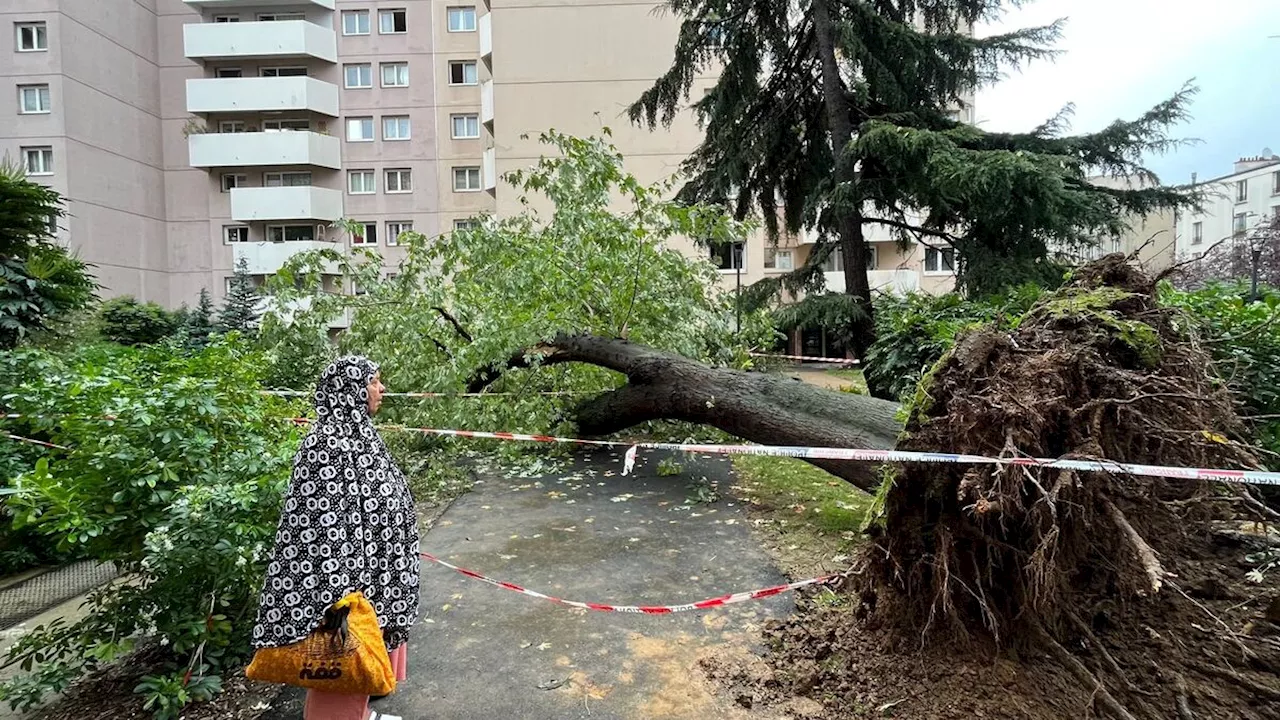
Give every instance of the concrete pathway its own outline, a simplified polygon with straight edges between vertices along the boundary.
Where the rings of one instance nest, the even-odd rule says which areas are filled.
[[[768,717],[739,707],[707,685],[697,663],[705,654],[748,648],[763,620],[788,612],[793,602],[788,595],[711,610],[656,616],[578,611],[506,591],[423,562],[423,617],[409,648],[409,676],[394,695],[373,704],[376,710],[414,720],[515,718],[525,720],[581,718],[649,720]],[[474,491],[455,502],[424,539],[423,548],[463,567],[566,599],[617,604],[678,604],[785,582],[749,533],[744,508],[728,497],[711,504],[687,504],[690,482],[706,477],[726,490],[733,478],[727,458],[673,458],[684,467],[680,476],[657,477],[656,467],[664,455],[642,452],[635,476],[621,477],[621,453],[600,452],[580,457],[567,470],[538,477],[483,476]],[[300,719],[299,693],[290,692],[263,718]]]

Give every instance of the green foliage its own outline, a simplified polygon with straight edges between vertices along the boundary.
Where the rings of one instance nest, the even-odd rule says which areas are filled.
[[[870,505],[872,498],[848,483],[816,467],[797,459],[749,455],[734,455],[733,460],[734,467],[748,486],[752,504],[801,521],[820,534],[838,537],[859,530]]]
[[[105,339],[124,345],[132,346],[154,344],[172,336],[182,324],[177,315],[152,302],[143,303],[130,296],[120,296],[104,302],[99,310],[100,332]]]
[[[146,676],[135,689],[135,693],[142,695],[145,699],[143,709],[152,711],[155,720],[176,720],[181,717],[181,710],[188,703],[194,701],[207,701],[222,690],[220,677],[203,675],[206,669],[202,667],[200,676],[193,679],[187,678],[185,673],[174,673],[164,676]]]
[[[26,635],[7,655],[32,673],[0,686],[0,697],[15,707],[27,707],[79,676],[142,645],[159,648],[166,673],[192,666],[202,668],[180,693],[161,676],[139,686],[158,717],[172,717],[181,704],[215,692],[219,673],[247,656],[250,625],[298,430],[278,418],[293,414],[284,402],[258,393],[262,357],[230,336],[193,353],[174,346],[89,346],[69,354],[23,349],[0,356],[0,382],[7,411],[22,415],[6,422],[14,433],[48,440],[70,449],[42,454],[8,482],[20,492],[6,498],[16,527],[42,533],[61,549],[116,564],[131,580],[106,586],[92,594],[89,615],[75,624],[55,623]]]
[[[1026,285],[1004,296],[993,296],[983,300],[968,300],[956,294],[936,296],[925,294],[912,294],[904,296],[881,296],[876,305],[877,339],[868,352],[863,370],[869,383],[888,388],[893,397],[904,400],[914,393],[923,374],[939,360],[963,330],[996,321],[1012,328],[1043,292],[1037,285]]]
[[[589,333],[624,338],[712,363],[747,366],[746,348],[772,343],[775,334],[763,313],[745,313],[742,333],[736,333],[732,296],[719,290],[719,275],[709,262],[691,260],[672,245],[677,239],[693,237],[713,244],[741,238],[746,230],[717,207],[671,203],[666,185],[644,186],[624,170],[621,157],[605,138],[575,138],[551,132],[541,138],[554,155],[509,176],[527,209],[517,216],[485,219],[475,227],[430,240],[411,232],[399,238],[405,254],[392,277],[381,274],[382,257],[361,247],[346,255],[327,250],[296,256],[269,284],[273,303],[263,327],[274,347],[285,346],[346,312],[351,314],[351,328],[339,337],[340,351],[365,353],[380,362],[388,389],[462,392],[483,368],[499,369],[490,390],[512,394],[488,399],[436,398],[419,402],[394,398],[387,405],[392,417],[444,427],[500,428],[517,432],[551,429],[579,397],[538,395],[543,391],[589,393],[618,386],[617,374],[589,365],[542,366],[538,354],[529,354],[527,366],[507,369],[509,361],[563,334]],[[322,271],[334,265],[363,291],[362,295],[323,293]]]
[[[12,348],[33,332],[52,329],[77,311],[86,308],[93,300],[98,287],[84,262],[54,241],[53,226],[65,213],[58,193],[42,185],[28,181],[22,168],[9,164],[0,164],[0,348]]]
[[[214,309],[210,294],[207,289],[202,288],[199,294],[198,304],[195,309],[188,312],[182,328],[185,333],[188,346],[195,348],[202,348],[209,343],[210,337],[215,331],[213,319]]]
[[[658,464],[656,471],[659,477],[668,477],[680,475],[683,471],[681,464],[672,457],[667,457],[662,459]]]
[[[248,272],[247,260],[243,257],[238,260],[231,282],[229,290],[219,313],[217,327],[220,332],[239,332],[247,337],[254,337],[260,316],[261,294],[254,284],[251,276]]]

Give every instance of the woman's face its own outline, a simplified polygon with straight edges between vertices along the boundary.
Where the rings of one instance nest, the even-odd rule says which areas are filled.
[[[381,384],[380,372],[375,374],[367,387],[369,412],[371,416],[376,414],[380,407],[385,387]]]

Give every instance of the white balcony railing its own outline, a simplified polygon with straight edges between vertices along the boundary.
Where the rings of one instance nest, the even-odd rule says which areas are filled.
[[[264,242],[236,243],[233,247],[234,262],[238,265],[242,259],[247,263],[249,275],[269,275],[277,273],[291,257],[303,252],[325,249],[340,250],[342,245],[336,243],[320,241],[290,241],[288,242]],[[337,263],[327,263],[323,271],[329,274],[338,274]]]
[[[301,58],[314,58],[335,63],[337,56],[337,43],[335,30],[303,20],[226,23],[196,23],[183,25],[185,57],[195,60]]]
[[[307,111],[338,118],[339,91],[336,85],[305,76],[293,77],[201,78],[187,80],[187,110],[191,113],[231,113]]]
[[[492,79],[484,81],[481,85],[481,121],[486,124],[491,124],[494,120],[494,90]]]
[[[868,279],[871,290],[894,294],[903,294],[919,290],[920,284],[920,273],[915,270],[905,269],[895,269],[891,270],[876,270],[868,271]],[[824,276],[826,289],[831,292],[844,292],[846,288],[843,272],[825,272]]]
[[[312,6],[332,11],[335,7],[335,0],[183,0],[185,4],[196,9],[208,9],[216,11],[221,9],[240,8],[265,8],[295,6]]]
[[[482,178],[483,188],[488,191],[496,189],[497,184],[496,153],[496,148],[491,147],[483,151],[482,162]]]
[[[231,216],[236,222],[275,221],[297,220],[302,221],[322,221],[326,225],[341,218],[343,213],[343,199],[341,190],[310,186],[294,187],[256,187],[231,189],[230,197]]]
[[[193,167],[203,168],[302,165],[339,169],[341,165],[341,144],[338,138],[318,133],[301,131],[191,134],[188,139],[190,163]]]
[[[492,32],[491,13],[486,13],[478,18],[478,23],[479,45],[481,58],[488,58],[492,53]]]

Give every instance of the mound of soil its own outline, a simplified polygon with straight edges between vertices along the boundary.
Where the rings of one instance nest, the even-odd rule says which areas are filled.
[[[1277,518],[1243,485],[1038,468],[915,464],[899,468],[885,502],[885,513],[860,570],[842,593],[805,601],[795,618],[770,630],[770,669],[711,668],[755,701],[797,694],[819,701],[823,717],[1176,718],[1280,718],[1280,572],[1252,582],[1246,555],[1280,547],[1280,536],[1266,525]],[[1230,396],[1213,373],[1209,357],[1181,332],[1176,314],[1156,304],[1151,280],[1113,255],[1080,271],[1070,285],[1042,300],[1010,334],[984,328],[970,333],[925,377],[900,448],[1001,456],[1072,457],[1188,467],[1256,467]]]

